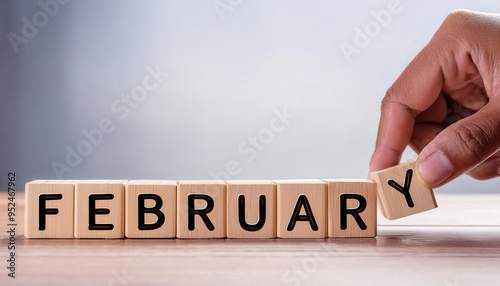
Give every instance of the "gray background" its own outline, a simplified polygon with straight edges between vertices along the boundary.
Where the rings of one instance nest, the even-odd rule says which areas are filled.
[[[7,36],[10,32],[22,36],[23,16],[31,22],[36,13],[43,10],[37,1],[0,1],[0,8],[0,157],[0,189],[6,189],[8,171],[16,171],[19,191],[27,180],[57,177],[52,165],[55,161],[64,164],[68,146],[74,149],[85,138],[81,131],[95,129],[104,117],[112,120],[114,128],[80,163],[61,177],[67,179],[115,178],[120,179],[212,179],[211,174],[225,169],[228,162],[239,162],[238,171],[228,177],[236,179],[325,178],[366,178],[377,131],[380,102],[387,89],[416,54],[430,39],[446,16],[455,9],[463,8],[496,13],[499,9],[497,1],[400,1],[401,12],[392,16],[389,24],[381,28],[365,47],[348,61],[339,48],[342,43],[353,44],[356,28],[364,29],[374,18],[370,12],[386,9],[389,1],[227,1],[75,1],[63,5],[16,53]],[[170,74],[124,119],[110,108],[113,102],[142,84],[148,66]],[[273,109],[284,109],[295,116],[281,132],[275,132],[262,150],[256,150],[255,159],[237,150],[251,136],[264,134],[275,114]],[[464,176],[438,190],[441,192],[498,192],[499,179],[481,183]],[[224,2],[231,9],[220,15],[213,6]],[[407,151],[402,161],[417,158],[413,152]]]

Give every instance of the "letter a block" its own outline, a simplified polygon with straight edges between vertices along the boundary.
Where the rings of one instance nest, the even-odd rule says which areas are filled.
[[[226,184],[222,181],[179,181],[177,188],[177,238],[226,238]]]
[[[324,180],[328,185],[328,236],[337,238],[356,237],[375,237],[377,234],[377,204],[376,185],[373,181],[365,180]]]
[[[176,207],[177,181],[145,180],[131,180],[127,182],[125,190],[125,236],[131,238],[174,238],[176,235]]]
[[[126,180],[98,180],[80,181],[75,184],[75,238],[124,238],[124,192]]]
[[[436,208],[437,204],[432,189],[426,186],[419,176],[417,166],[414,162],[397,166],[376,172],[372,172],[369,177],[377,183],[378,195],[382,206],[383,212],[385,217],[391,220],[400,218]]]
[[[227,181],[227,238],[276,238],[276,185],[270,181],[238,181]]]
[[[73,238],[73,229],[74,223],[73,218],[74,206],[73,208],[74,192],[74,181],[58,180],[36,180],[26,184],[25,192],[25,208],[26,212],[25,219],[25,232],[24,234],[26,238]]]
[[[320,180],[279,180],[274,182],[277,184],[277,236],[280,238],[327,238],[327,184]]]

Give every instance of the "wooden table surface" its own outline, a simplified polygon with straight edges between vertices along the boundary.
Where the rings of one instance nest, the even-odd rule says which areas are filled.
[[[440,208],[425,213],[394,221],[388,221],[379,213],[379,235],[375,238],[351,239],[277,239],[255,240],[222,239],[206,240],[154,239],[87,240],[71,239],[23,239],[23,193],[17,192],[17,198],[16,279],[7,277],[8,241],[7,229],[6,194],[0,193],[0,228],[1,256],[0,285],[444,285],[500,285],[500,195],[435,195]]]

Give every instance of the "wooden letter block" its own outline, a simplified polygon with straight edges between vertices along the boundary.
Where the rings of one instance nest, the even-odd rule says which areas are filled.
[[[26,184],[25,193],[25,238],[73,238],[73,232],[74,224],[73,217],[74,209],[73,205],[74,195],[74,181],[58,180],[36,180]]]
[[[75,238],[124,238],[124,192],[126,180],[88,180],[77,182],[75,186]]]
[[[276,185],[270,181],[226,181],[227,185],[227,238],[276,238]]]
[[[377,204],[376,185],[373,181],[365,180],[324,180],[328,185],[328,236],[337,238],[354,237],[375,237],[377,234]]]
[[[280,238],[327,238],[327,184],[320,180],[279,180],[274,182],[277,184],[277,236]]]
[[[177,238],[226,238],[226,184],[222,181],[179,181],[177,188]]]
[[[143,180],[131,180],[127,182],[125,189],[125,236],[131,238],[174,238],[176,235],[176,209],[177,181]]]
[[[378,195],[382,206],[383,212],[385,217],[391,220],[411,215],[432,209],[438,207],[432,189],[426,186],[419,176],[418,170],[415,162],[397,166],[376,172],[372,172],[369,177],[377,183]]]

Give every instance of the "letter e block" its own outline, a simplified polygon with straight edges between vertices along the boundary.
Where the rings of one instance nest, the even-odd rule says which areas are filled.
[[[126,180],[89,180],[87,181],[78,181],[75,186],[75,238],[124,238],[124,192]]]
[[[125,236],[129,238],[174,238],[176,235],[176,209],[177,181],[145,180],[128,180],[125,189]]]
[[[276,185],[270,181],[240,181],[234,180],[232,181],[226,181],[227,185],[227,238],[276,238]]]
[[[26,184],[25,193],[25,208],[26,212],[25,219],[25,232],[24,234],[26,238],[73,238],[73,232],[74,224],[73,217],[74,209],[73,205],[74,197],[74,181],[62,180],[36,180]]]
[[[376,185],[373,181],[367,180],[324,180],[328,185],[328,236],[337,238],[356,237],[375,237],[377,234],[377,204]]]
[[[222,181],[179,181],[177,188],[177,238],[226,238],[226,184]]]
[[[416,163],[411,163],[403,164],[383,170],[371,173],[370,178],[376,182],[378,194],[385,217],[391,220],[404,217],[432,209],[438,207],[432,189],[426,186],[419,175]]]
[[[277,184],[277,236],[280,238],[327,238],[327,184],[320,180],[279,180],[274,182]]]

